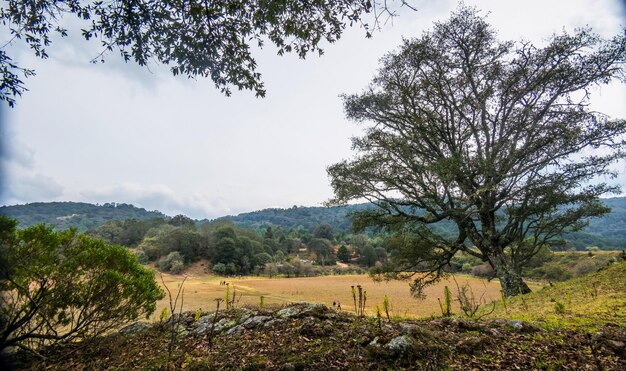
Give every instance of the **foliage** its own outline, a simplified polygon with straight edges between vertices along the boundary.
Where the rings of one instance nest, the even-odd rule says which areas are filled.
[[[347,117],[358,122],[369,123],[364,136],[353,140],[353,147],[360,154],[354,160],[337,163],[328,169],[335,195],[331,203],[338,204],[364,198],[374,203],[378,208],[358,213],[354,221],[356,230],[371,226],[381,226],[403,238],[384,271],[391,277],[405,278],[404,272],[426,272],[415,280],[413,289],[418,296],[425,286],[437,281],[455,254],[462,251],[481,258],[491,265],[507,296],[530,291],[521,276],[524,265],[545,245],[559,246],[563,232],[577,231],[584,227],[586,218],[604,215],[610,210],[599,201],[599,196],[617,191],[619,187],[592,181],[595,176],[614,176],[611,165],[625,156],[626,121],[612,119],[588,108],[590,88],[621,78],[626,57],[626,36],[620,35],[611,40],[603,40],[586,29],[552,36],[542,48],[526,42],[499,42],[496,33],[474,9],[461,5],[448,21],[437,24],[419,39],[405,40],[399,51],[386,55],[381,61],[381,68],[369,87],[361,94],[343,96]]]
[[[330,224],[335,231],[345,232],[351,228],[351,223],[349,218],[347,217],[350,213],[370,207],[369,205],[361,204],[359,205],[353,205],[334,207],[311,207],[295,206],[286,209],[276,208],[266,209],[247,213],[243,213],[235,216],[228,216],[221,218],[232,221],[236,225],[254,229],[263,228],[268,225],[281,226],[285,229],[290,229],[296,237],[303,237],[315,230],[320,224]]]
[[[103,62],[109,52],[118,51],[123,59],[145,66],[154,61],[169,65],[171,72],[192,78],[198,76],[210,78],[220,91],[230,96],[232,87],[254,91],[257,96],[265,97],[265,89],[252,52],[252,48],[262,48],[267,41],[275,44],[279,55],[294,51],[301,59],[312,53],[323,54],[322,41],[331,43],[339,39],[347,25],[361,24],[370,36],[369,26],[361,20],[364,14],[377,9],[369,0],[335,0],[320,2],[303,2],[287,0],[269,2],[228,0],[205,2],[194,0],[183,2],[169,0],[153,1],[134,1],[128,0],[113,2],[71,0],[61,2],[45,0],[33,5],[24,0],[8,0],[0,9],[0,22],[9,29],[13,42],[21,40],[32,49],[36,56],[45,59],[54,33],[64,37],[68,34],[63,17],[76,17],[83,37],[87,40],[96,39],[101,43],[102,51],[91,62]],[[3,72],[0,98],[13,107],[16,96],[26,91],[22,78],[32,75],[34,71],[17,66],[4,50],[0,48],[0,68]]]
[[[443,303],[439,297],[438,300],[442,316],[446,317],[450,317],[452,314],[452,295],[450,290],[448,286],[444,286],[444,292],[443,290],[444,298]]]
[[[157,267],[160,271],[165,272],[170,272],[176,274],[178,274],[182,272],[184,268],[184,264],[183,259],[181,255],[178,251],[174,251],[163,257],[157,262]]]
[[[332,241],[334,237],[333,230],[332,226],[326,223],[324,223],[315,228],[314,233],[314,237],[317,238],[321,238],[326,239],[330,241]]]
[[[172,292],[165,282],[161,274],[160,278],[163,286],[167,292],[168,296],[170,313],[172,313],[170,319],[169,338],[167,352],[167,362],[169,363],[171,357],[178,338],[180,325],[182,318],[182,310],[184,303],[184,285],[187,277],[183,278],[182,282],[178,285],[178,289],[175,296],[173,296]],[[175,314],[178,308],[178,315]]]
[[[322,238],[314,238],[308,245],[310,251],[316,254],[317,262],[321,265],[334,265],[336,261],[333,251],[332,243],[328,239]]]
[[[460,308],[466,317],[479,319],[494,312],[496,306],[495,302],[492,302],[492,306],[490,310],[485,311],[484,307],[486,304],[486,299],[484,298],[486,291],[486,289],[477,299],[470,284],[466,282],[460,286],[453,276],[457,291],[457,298]],[[483,307],[482,313],[478,313],[481,307]],[[502,294],[502,298],[507,299]],[[504,302],[503,305],[507,306]]]
[[[163,298],[163,293],[154,280],[154,273],[143,267],[127,249],[79,234],[74,230],[55,231],[44,225],[32,226],[22,230],[16,230],[16,222],[0,216],[1,231],[0,236],[1,255],[6,265],[7,273],[0,283],[1,296],[0,315],[0,348],[17,347],[35,349],[46,343],[90,338],[143,316],[147,316],[154,312],[156,300]]]
[[[166,221],[167,216],[157,211],[149,212],[131,205],[119,204],[106,204],[102,206],[69,202],[52,202],[0,207],[0,215],[10,216],[18,220],[23,227],[42,223],[54,225],[60,230],[72,226],[93,236],[103,238],[109,242],[131,247],[136,246],[151,228],[156,228]],[[268,209],[221,218],[217,220],[230,220],[236,227],[256,229],[272,224],[274,230],[283,229],[286,239],[280,243],[282,249],[290,253],[296,253],[305,239],[308,241],[316,227],[325,223],[330,225],[336,233],[359,252],[366,244],[371,242],[367,234],[350,234],[351,222],[348,215],[356,211],[372,208],[369,204],[328,207],[297,207],[286,209]],[[610,213],[602,217],[588,220],[589,224],[583,231],[564,234],[566,242],[561,248],[583,250],[592,244],[602,250],[622,249],[626,244],[626,197],[601,199],[603,204],[611,209]],[[441,226],[440,231],[449,235],[453,233],[454,225]],[[369,236],[380,235],[380,231],[368,230]],[[207,223],[206,220],[197,223]]]
[[[370,267],[374,266],[377,260],[377,257],[375,249],[371,246],[369,245],[362,249],[361,253],[361,257],[359,259],[359,264],[363,266]]]
[[[149,211],[129,204],[119,203],[107,203],[100,205],[76,202],[39,202],[21,205],[5,206],[0,207],[0,215],[4,215],[18,220],[22,228],[38,224],[49,224],[58,229],[65,229],[69,227],[75,227],[81,232],[98,228],[104,224],[113,220],[122,221],[129,219],[134,219],[138,221],[145,221],[163,219],[167,216],[157,211]],[[114,243],[121,243],[126,245],[126,241],[116,240],[118,241],[109,240]],[[106,234],[100,236],[107,239]]]
[[[191,229],[195,229],[195,221],[192,219],[184,215],[179,214],[175,216],[168,220],[168,224],[178,227],[185,227]]]
[[[137,246],[143,239],[149,230],[165,223],[165,220],[160,218],[155,218],[147,220],[140,220],[132,218],[123,221],[115,219],[106,222],[98,227],[87,232],[91,236],[101,238],[110,243],[119,244],[130,247]]]
[[[351,256],[350,252],[346,246],[344,245],[340,245],[337,251],[337,257],[341,262],[345,263],[349,263],[351,258]]]

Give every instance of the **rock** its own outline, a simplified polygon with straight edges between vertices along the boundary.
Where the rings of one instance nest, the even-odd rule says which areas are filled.
[[[231,328],[225,332],[226,335],[231,336],[238,336],[242,334],[244,330],[244,328],[242,325],[238,325],[236,326]]]
[[[318,317],[323,316],[330,313],[330,309],[326,305],[322,304],[308,304],[298,304],[279,310],[276,314],[277,317],[284,318],[292,318],[306,316],[311,316]]]
[[[189,335],[190,333],[186,327],[184,325],[180,324],[176,329],[177,337],[185,337]]]
[[[535,326],[527,322],[526,322],[519,320],[508,320],[506,324],[508,327],[521,332],[535,332],[540,330]]]
[[[511,320],[507,322],[507,326],[508,326],[513,329],[519,331],[523,330],[524,326],[523,322],[519,320]]]
[[[266,316],[255,316],[249,318],[242,322],[241,326],[242,326],[247,329],[250,329],[258,327],[262,325],[266,322],[272,319],[272,317]]]
[[[401,323],[400,326],[400,332],[401,330],[403,334],[408,335],[413,335],[417,333],[419,328],[418,326],[411,323]]]
[[[387,351],[383,348],[381,343],[379,341],[379,337],[375,337],[367,346],[366,349],[368,356],[373,359],[377,359],[386,358],[388,355]]]
[[[221,333],[221,332],[231,328],[237,324],[237,322],[233,320],[225,318],[224,318],[220,320],[215,324],[214,333]]]
[[[378,344],[379,338],[380,337],[375,337],[368,345],[368,346],[379,347],[381,346],[379,342]]]
[[[414,349],[415,349],[416,343],[414,339],[406,335],[402,335],[394,338],[387,344],[383,347],[393,356],[401,356],[405,355],[409,353]]]
[[[236,312],[239,316],[239,322],[242,323],[246,321],[249,318],[257,315],[257,312],[254,311],[247,308],[238,308],[240,309],[236,309]]]
[[[149,323],[140,321],[131,324],[119,330],[119,333],[126,335],[133,335],[147,332],[148,330],[152,328],[153,325]]]
[[[284,322],[284,320],[278,319],[273,319],[264,323],[263,326],[264,329],[271,329],[276,327]]]
[[[210,330],[210,328],[212,324],[214,316],[214,314],[210,314],[201,317],[195,322],[191,325],[193,333],[201,336],[207,334]]]
[[[198,336],[202,336],[210,334],[212,325],[212,316],[206,320],[201,319],[192,325],[192,333]],[[235,321],[227,318],[223,318],[216,322],[213,330],[215,335],[216,334],[220,333],[236,325],[238,323]]]
[[[295,371],[296,369],[295,365],[292,363],[286,363],[279,369],[282,371]]]

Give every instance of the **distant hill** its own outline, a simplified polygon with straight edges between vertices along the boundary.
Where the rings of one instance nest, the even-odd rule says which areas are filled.
[[[296,228],[300,226],[306,229],[310,230],[321,224],[326,223],[331,225],[335,231],[347,232],[352,226],[348,216],[351,212],[363,210],[372,207],[368,204],[351,205],[326,208],[322,207],[294,207],[286,209],[280,209],[276,208],[268,209],[219,218],[230,220],[235,224],[242,227],[258,229],[268,226],[280,226],[284,228]],[[567,246],[576,248],[580,250],[590,246],[596,246],[602,250],[616,249],[620,250],[626,248],[626,197],[604,199],[603,202],[613,209],[610,214],[603,217],[589,220],[589,226],[581,232],[572,233],[565,236],[568,243]],[[444,224],[440,224],[439,228],[447,228]]]
[[[302,226],[304,229],[311,230],[321,224],[328,224],[332,226],[334,230],[345,232],[351,228],[351,222],[347,214],[357,211],[364,210],[372,206],[368,204],[353,205],[330,207],[311,207],[295,206],[286,209],[274,208],[240,214],[236,216],[226,216],[218,219],[223,220],[230,220],[235,224],[241,227],[257,229],[269,226],[280,226],[284,228],[295,228]]]
[[[52,224],[58,228],[76,227],[82,231],[96,228],[109,220],[124,220],[132,218],[142,220],[157,218],[168,218],[168,216],[158,211],[150,211],[127,204],[109,203],[102,205],[73,202],[50,202],[0,207],[0,215],[10,216],[20,221],[20,226],[24,227],[40,223]],[[352,212],[368,209],[370,204],[353,205],[332,207],[310,207],[296,206],[284,209],[274,208],[245,213],[234,216],[224,216],[216,220],[230,220],[236,225],[244,228],[263,229],[268,226],[280,226],[286,229],[299,228],[311,231],[320,224],[329,223],[336,232],[348,232],[352,224],[348,216]],[[601,249],[626,249],[626,196],[602,200],[613,210],[610,214],[602,218],[589,220],[589,226],[582,231],[566,235],[568,246],[580,249],[590,246],[596,246]],[[196,222],[200,224],[210,220],[204,219]]]
[[[96,228],[101,225],[110,220],[122,220],[131,219],[146,220],[156,218],[166,218],[168,216],[158,211],[150,211],[127,204],[121,203],[107,203],[103,205],[96,205],[88,203],[74,202],[39,202],[22,205],[6,206],[0,207],[0,215],[5,215],[17,219],[21,228],[41,223],[52,225],[60,229],[64,229],[71,226],[75,227],[80,231],[84,231]]]

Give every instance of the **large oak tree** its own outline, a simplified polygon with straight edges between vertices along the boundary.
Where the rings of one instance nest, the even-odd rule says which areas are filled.
[[[126,61],[133,61],[142,66],[154,61],[169,65],[174,75],[209,77],[222,92],[229,95],[232,87],[254,91],[257,96],[265,96],[265,89],[253,54],[254,48],[261,48],[267,42],[274,44],[279,55],[294,51],[301,59],[312,53],[322,54],[321,42],[333,42],[339,39],[347,26],[360,23],[365,29],[368,37],[380,18],[395,15],[385,2],[379,4],[374,0],[320,0],[310,1],[288,0],[128,0],[110,1],[66,0],[5,0],[0,8],[0,27],[10,39],[1,41],[0,52],[0,98],[13,106],[16,98],[26,90],[23,79],[33,74],[33,70],[20,65],[7,51],[10,44],[23,40],[40,58],[47,58],[53,34],[68,35],[64,18],[75,17],[82,21],[81,32],[85,39],[97,40],[102,45],[102,52],[93,58],[93,62],[103,61],[107,53],[117,50]],[[363,20],[365,13],[371,12],[373,23],[370,27]]]
[[[420,38],[404,41],[399,50],[382,57],[380,69],[368,88],[360,94],[343,96],[347,117],[366,126],[364,136],[352,139],[356,158],[331,165],[328,170],[335,195],[331,203],[339,204],[354,200],[366,199],[376,204],[378,208],[355,214],[355,227],[382,226],[395,233],[391,263],[383,271],[392,276],[420,273],[413,286],[414,293],[420,295],[424,286],[437,280],[455,254],[464,252],[480,258],[492,266],[507,296],[530,291],[522,277],[522,267],[543,247],[559,243],[561,233],[583,228],[586,218],[600,216],[610,211],[599,201],[599,196],[617,191],[618,187],[605,183],[606,176],[615,175],[611,166],[624,157],[626,121],[613,119],[589,108],[591,88],[624,77],[626,38],[622,35],[606,41],[586,29],[554,35],[540,47],[527,42],[499,42],[494,30],[476,9],[461,6],[447,21],[436,24]],[[438,233],[437,223],[453,225],[454,233]]]

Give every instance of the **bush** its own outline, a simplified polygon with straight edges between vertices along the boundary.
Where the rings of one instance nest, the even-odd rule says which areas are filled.
[[[226,265],[222,263],[218,263],[214,265],[213,265],[212,269],[215,274],[220,275],[225,275],[226,273]]]
[[[157,263],[157,267],[160,271],[164,272],[180,273],[184,268],[184,260],[182,256],[178,251],[170,252],[167,256],[161,258]],[[174,272],[173,267],[178,271]]]
[[[135,255],[137,259],[141,264],[145,264],[149,263],[149,259],[146,253],[142,250],[136,250],[135,253]]]
[[[171,263],[169,271],[172,273],[177,274],[179,274],[183,272],[185,267],[183,262],[179,260],[175,260]]]
[[[597,271],[601,268],[603,264],[598,260],[593,259],[588,257],[584,257],[586,258],[581,259],[572,267],[572,271],[574,276],[578,276]]]
[[[550,280],[559,281],[564,281],[568,279],[572,278],[572,273],[556,263],[552,263],[550,264],[546,264],[543,268],[543,278]]]
[[[492,267],[487,263],[482,263],[482,264],[475,266],[471,269],[471,274],[475,276],[482,277],[491,277],[494,275],[494,271]]]
[[[80,234],[74,229],[55,231],[50,227],[39,225],[17,231],[17,222],[0,215],[0,257],[5,267],[0,285],[0,350],[15,346],[33,349],[58,341],[71,341],[90,338],[154,312],[157,300],[165,296],[155,281],[153,272],[142,266],[126,248]]]

